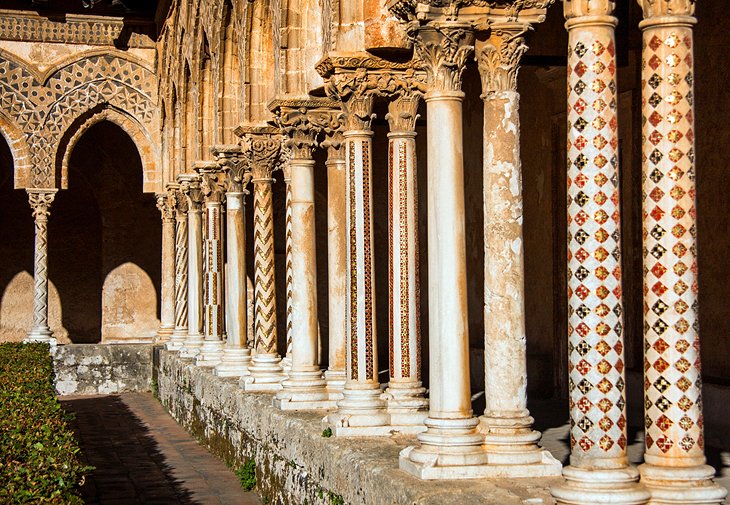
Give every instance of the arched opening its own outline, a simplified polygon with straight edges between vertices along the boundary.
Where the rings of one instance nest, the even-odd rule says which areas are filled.
[[[234,14],[231,2],[227,0],[224,5],[225,17],[222,46],[224,51],[221,60],[222,69],[221,74],[223,78],[221,85],[222,89],[219,108],[221,116],[220,123],[222,127],[221,139],[224,144],[231,144],[238,141],[233,132],[239,123],[240,71],[238,53],[238,42],[234,25]]]
[[[210,156],[209,149],[215,144],[214,98],[214,85],[212,75],[212,66],[211,55],[207,37],[203,34],[203,42],[201,52],[201,78],[199,94],[200,94],[200,105],[198,127],[198,138],[201,144],[200,149],[200,154],[205,158]]]
[[[76,142],[68,159],[68,190],[60,191],[53,206],[49,232],[49,278],[57,286],[63,307],[63,324],[73,342],[98,342],[140,340],[153,336],[158,326],[157,302],[160,280],[160,222],[153,198],[143,193],[142,161],[136,146],[131,137],[115,123],[104,120],[89,127]]]

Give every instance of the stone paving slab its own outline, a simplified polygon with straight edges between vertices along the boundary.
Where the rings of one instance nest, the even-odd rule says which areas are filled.
[[[60,398],[64,408],[77,416],[73,424],[79,438],[84,463],[97,467],[82,488],[82,495],[87,503],[103,505],[123,504],[248,505],[262,505],[256,494],[244,492],[234,473],[196,441],[170,417],[157,400],[149,393],[124,393],[120,395],[66,396]]]

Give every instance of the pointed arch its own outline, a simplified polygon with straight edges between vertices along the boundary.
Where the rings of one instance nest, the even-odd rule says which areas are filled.
[[[12,118],[6,113],[4,109],[0,109],[0,133],[5,140],[12,154],[13,160],[14,187],[17,189],[24,188],[29,186],[32,167],[30,152],[26,136]]]

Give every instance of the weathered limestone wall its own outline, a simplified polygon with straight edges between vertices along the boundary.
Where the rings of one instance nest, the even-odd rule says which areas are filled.
[[[52,352],[56,377],[56,390],[59,395],[72,395],[110,394],[131,391],[149,391],[152,383],[153,346],[149,344],[127,344],[121,345],[95,344],[70,344],[57,346]]]
[[[417,505],[438,505],[474,503],[507,505],[529,503],[554,503],[546,491],[552,480],[531,479],[528,488],[508,479],[494,482],[475,480],[430,482],[417,479],[398,469],[398,452],[414,440],[403,437],[393,437],[379,440],[363,439],[326,438],[322,436],[321,413],[286,413],[272,407],[270,394],[243,393],[236,381],[213,376],[209,371],[192,366],[190,361],[181,359],[169,351],[161,351],[157,379],[160,400],[176,420],[230,466],[236,468],[250,459],[255,460],[258,481],[256,492],[268,503],[299,505],[307,504],[345,504],[352,505],[406,503]]]

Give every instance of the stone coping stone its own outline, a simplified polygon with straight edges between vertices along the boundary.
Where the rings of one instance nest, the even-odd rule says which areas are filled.
[[[133,391],[150,391],[152,379],[153,344],[68,344],[51,347],[56,378],[56,392],[60,395],[83,395],[110,394]]]
[[[563,479],[519,479],[423,481],[406,473],[398,468],[399,451],[416,441],[413,437],[399,436],[364,438],[323,437],[322,419],[327,412],[300,412],[280,411],[272,405],[272,394],[243,392],[235,379],[216,377],[207,369],[193,366],[191,360],[179,357],[175,352],[161,351],[158,375],[159,398],[170,414],[195,437],[231,467],[236,468],[250,460],[255,462],[258,481],[256,491],[267,504],[379,505],[400,504],[414,505],[483,504],[496,505],[554,504],[548,489]]]

